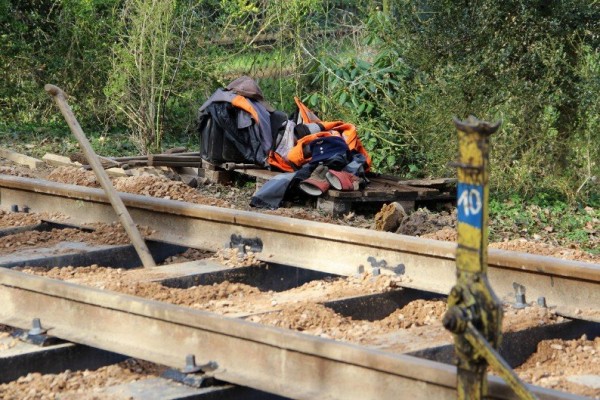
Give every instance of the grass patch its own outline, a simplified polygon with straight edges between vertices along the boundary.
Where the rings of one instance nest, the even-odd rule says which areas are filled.
[[[66,124],[58,123],[49,123],[45,125],[39,125],[21,124],[17,125],[0,124],[0,139],[1,147],[23,154],[38,158],[42,158],[46,153],[52,153],[67,156],[80,150],[78,142]],[[138,155],[139,152],[133,143],[128,132],[122,129],[114,129],[110,131],[92,129],[83,127],[84,132],[94,151],[99,155],[110,157]],[[164,138],[163,145],[164,149],[183,146],[193,151],[197,151],[199,146],[198,138],[194,134],[178,136],[168,136]]]
[[[541,194],[527,200],[515,195],[503,200],[490,199],[490,242],[516,239],[522,237],[531,240],[535,240],[543,236],[550,239],[556,246],[571,247],[576,247],[595,254],[600,254],[600,233],[597,229],[600,225],[600,209],[589,205],[571,204],[546,194]]]

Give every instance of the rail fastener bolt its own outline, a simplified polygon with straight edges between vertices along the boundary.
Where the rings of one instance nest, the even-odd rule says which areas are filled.
[[[515,302],[512,306],[517,309],[521,309],[527,307],[525,292],[525,287],[515,282],[514,284],[513,282],[513,287],[515,291]]]
[[[539,296],[537,300],[537,303],[540,307],[547,308],[547,304],[546,299],[544,296]]]
[[[525,294],[523,293],[517,293],[515,296],[515,302],[513,305],[514,308],[518,309],[522,309],[526,307],[527,307]]]
[[[42,328],[41,322],[39,318],[34,318],[32,322],[32,328],[28,331],[28,335],[39,335],[43,334],[47,332],[47,330]]]
[[[187,356],[186,354],[186,360],[185,367],[180,371],[187,374],[188,373],[194,373],[199,371],[202,369],[201,367],[196,365],[195,357],[196,356],[192,354],[188,354]]]

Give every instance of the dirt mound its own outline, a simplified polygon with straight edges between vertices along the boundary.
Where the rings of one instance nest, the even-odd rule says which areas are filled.
[[[223,265],[230,267],[243,267],[256,266],[262,264],[257,258],[256,254],[248,249],[245,250],[245,252],[240,252],[239,248],[226,248],[224,249],[219,249],[214,256],[209,259],[214,260]]]
[[[203,196],[196,190],[179,181],[173,181],[166,177],[149,175],[113,178],[112,183],[117,191],[154,197],[183,201],[198,204],[209,205],[228,208],[232,207],[228,201],[212,197]],[[86,171],[80,168],[68,167],[58,167],[49,174],[48,179],[57,182],[89,187],[100,187],[95,175],[92,171]]]
[[[565,340],[555,339],[542,341],[538,344],[537,351],[524,363],[515,370],[521,378],[536,385],[576,393],[580,395],[598,398],[600,397],[600,388],[582,385],[582,377],[600,375],[600,337],[590,340],[584,335],[580,339],[572,340]]]
[[[91,171],[87,171],[80,168],[62,166],[55,169],[48,175],[47,179],[56,182],[68,184],[72,184],[81,186],[98,188],[100,185],[96,178],[95,174]]]
[[[402,219],[396,233],[405,235],[418,236],[434,233],[444,228],[456,228],[457,222],[457,215],[455,210],[450,213],[446,211],[435,213],[427,209],[421,208],[410,214]]]
[[[548,308],[540,307],[536,304],[522,309],[518,309],[506,304],[503,307],[503,317],[502,328],[504,332],[512,332],[540,326],[544,326],[564,321],[564,318],[556,315],[554,311]]]
[[[165,177],[145,175],[145,176],[122,177],[114,179],[114,186],[118,191],[144,195],[154,197],[183,201],[198,204],[208,205],[228,208],[232,207],[230,203],[224,200],[201,196],[198,191],[178,181],[172,181]]]
[[[115,223],[111,224],[93,224],[94,232],[88,232],[77,229],[70,228],[60,229],[53,229],[49,231],[37,231],[33,230],[0,237],[0,247],[6,253],[25,248],[30,248],[46,246],[50,246],[62,242],[83,242],[91,244],[104,245],[122,245],[130,243],[129,237],[121,225]],[[140,227],[140,232],[143,236],[147,236],[152,232],[146,228]]]
[[[573,245],[569,248],[559,247],[538,241],[532,241],[522,238],[509,241],[496,243],[491,243],[489,247],[505,250],[524,252],[534,254],[547,256],[564,259],[589,262],[597,263],[600,262],[600,254],[589,253],[579,249]]]
[[[446,311],[447,305],[444,300],[425,300],[419,299],[409,303],[400,309],[395,311],[387,317],[379,321],[375,321],[373,325],[377,325],[379,329],[385,332],[389,332],[398,329],[407,329],[413,327],[428,325],[432,325],[437,322],[441,321],[443,315]]]
[[[423,238],[434,239],[434,240],[447,241],[456,242],[458,239],[458,234],[456,228],[445,227],[440,230],[432,233],[428,233],[420,236]]]
[[[146,362],[131,359],[120,363],[101,368],[95,371],[72,371],[68,370],[58,374],[42,374],[35,372],[19,378],[15,381],[5,384],[0,384],[0,398],[7,399],[49,399],[62,398],[66,394],[71,398],[97,398],[89,393],[96,389],[112,386],[122,383],[135,381],[158,375],[163,372],[166,368],[158,368],[154,365]]]
[[[17,213],[6,211],[0,210],[0,228],[7,228],[37,224],[41,222],[41,217],[39,214],[31,213]]]
[[[276,210],[267,210],[269,209],[261,210],[255,210],[262,213],[267,214],[287,217],[306,220],[328,223],[334,223],[335,219],[331,216],[322,214],[315,210],[309,210],[297,207],[292,207],[290,208],[280,208]]]
[[[13,167],[7,166],[0,166],[0,174],[9,175],[13,176],[31,178],[35,178],[35,175],[27,171],[17,169]]]
[[[104,289],[116,291],[127,294],[194,308],[208,310],[214,310],[214,301],[230,299],[242,299],[260,293],[260,290],[251,286],[239,283],[232,283],[228,281],[210,286],[191,287],[186,289],[170,288],[154,282],[123,282],[115,280],[107,283],[100,288]]]
[[[255,322],[300,331],[308,331],[314,334],[320,335],[324,332],[328,332],[330,336],[336,336],[334,332],[339,332],[349,327],[351,323],[351,319],[337,314],[331,309],[321,304],[303,302],[301,303],[282,306],[280,311],[256,317],[252,319]]]
[[[185,251],[185,252],[166,258],[162,264],[172,264],[181,263],[198,260],[206,259],[212,256],[213,253],[208,251],[190,248]]]
[[[251,321],[299,331],[323,337],[360,343],[368,342],[375,336],[394,332],[400,329],[407,329],[427,325],[440,324],[441,317],[446,309],[446,304],[442,301],[415,300],[380,321],[354,320],[350,317],[342,316],[324,305],[306,302],[299,302],[295,304],[288,304],[281,306],[279,311],[250,317]]]

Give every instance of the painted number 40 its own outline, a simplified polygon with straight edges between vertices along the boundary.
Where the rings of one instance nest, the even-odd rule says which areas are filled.
[[[474,188],[465,188],[461,193],[459,197],[457,202],[459,207],[463,207],[463,211],[465,216],[469,216],[476,215],[481,212],[482,206],[482,201],[480,192]]]

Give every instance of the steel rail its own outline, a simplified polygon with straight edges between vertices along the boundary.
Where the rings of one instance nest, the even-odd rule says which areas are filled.
[[[455,279],[455,244],[389,233],[230,209],[199,205],[132,194],[120,193],[135,222],[155,230],[150,238],[176,244],[215,251],[229,245],[232,235],[238,235],[244,238],[258,238],[262,243],[262,251],[256,255],[263,261],[288,265],[342,275],[351,275],[378,267],[385,273],[394,273],[403,276],[403,286],[445,294],[449,292]],[[529,300],[545,297],[547,304],[556,307],[567,316],[582,317],[574,314],[578,310],[600,310],[600,265],[508,251],[490,249],[488,257],[488,275],[495,293],[505,301],[514,301],[514,283],[524,286]],[[34,212],[59,212],[69,216],[80,223],[113,222],[117,218],[102,190],[40,180],[0,175],[0,208],[9,209],[11,205],[26,205]]]
[[[0,270],[0,323],[27,328],[33,318],[39,318],[49,334],[63,339],[177,368],[183,368],[187,354],[194,354],[199,363],[214,362],[217,368],[209,373],[221,380],[297,399],[454,399],[456,395],[456,369],[448,365],[404,355],[390,353],[221,316],[214,314],[159,302],[9,270]],[[506,384],[498,378],[490,377],[490,398],[500,399],[515,398]],[[531,390],[541,399],[578,399],[573,395],[532,386]]]

